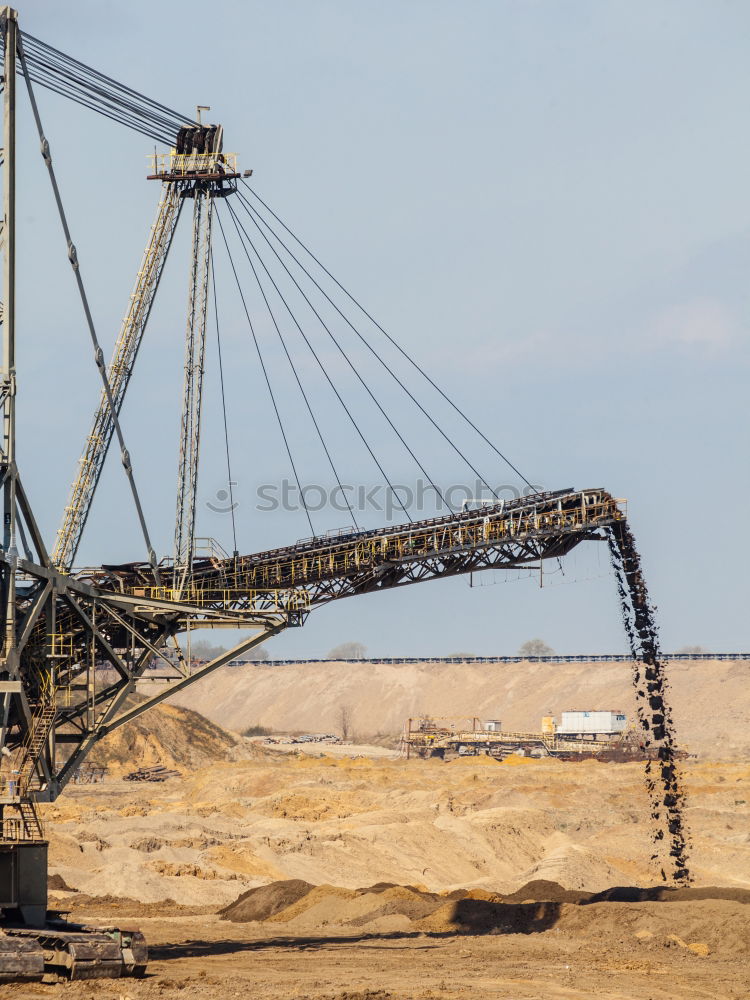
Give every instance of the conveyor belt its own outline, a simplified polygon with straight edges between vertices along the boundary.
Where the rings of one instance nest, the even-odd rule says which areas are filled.
[[[205,608],[285,607],[305,609],[347,596],[396,587],[432,579],[495,568],[519,568],[542,559],[562,556],[582,541],[596,536],[601,528],[625,517],[624,504],[600,488],[580,491],[562,490],[440,517],[363,532],[307,539],[293,545],[226,560],[204,560],[195,564],[189,587],[180,594],[183,603]],[[106,566],[89,574],[98,586],[155,600],[173,600],[176,596],[170,589],[152,587],[148,563]]]

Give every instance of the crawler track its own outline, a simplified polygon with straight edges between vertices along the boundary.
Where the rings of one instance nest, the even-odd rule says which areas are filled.
[[[127,930],[111,927],[93,927],[54,921],[43,928],[7,927],[0,931],[0,982],[19,981],[39,981],[43,978],[48,979],[73,980],[115,978],[144,975],[148,959],[144,936],[138,930]]]

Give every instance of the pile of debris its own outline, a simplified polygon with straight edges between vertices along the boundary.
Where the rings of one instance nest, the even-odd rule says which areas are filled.
[[[75,784],[91,784],[103,782],[107,771],[106,766],[84,761],[78,767],[74,773],[72,779]]]
[[[170,778],[182,776],[180,771],[172,770],[160,765],[149,767],[143,767],[124,776],[126,780],[130,781],[151,782],[162,782]]]
[[[302,734],[304,735],[281,737],[267,737],[264,741],[265,744],[292,744],[315,743],[329,743],[338,744],[342,742],[340,738],[333,734]]]

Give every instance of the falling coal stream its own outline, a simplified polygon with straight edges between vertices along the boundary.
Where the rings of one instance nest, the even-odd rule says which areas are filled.
[[[651,802],[651,814],[655,823],[654,838],[657,850],[653,860],[663,857],[667,848],[670,860],[663,862],[662,877],[683,884],[691,880],[688,864],[688,837],[684,816],[685,795],[680,786],[680,778],[676,762],[676,749],[671,713],[667,698],[668,686],[661,656],[653,606],[650,601],[633,535],[626,520],[616,522],[607,529],[609,547],[617,584],[624,624],[634,661],[633,676],[637,699],[637,714],[642,729],[644,748],[656,757],[645,764],[646,782]]]

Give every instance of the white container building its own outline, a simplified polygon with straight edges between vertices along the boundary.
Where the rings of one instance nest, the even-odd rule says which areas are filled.
[[[620,711],[596,711],[569,711],[561,713],[561,722],[556,731],[560,734],[573,735],[579,734],[584,735],[614,735],[625,731],[627,721],[625,714]]]

